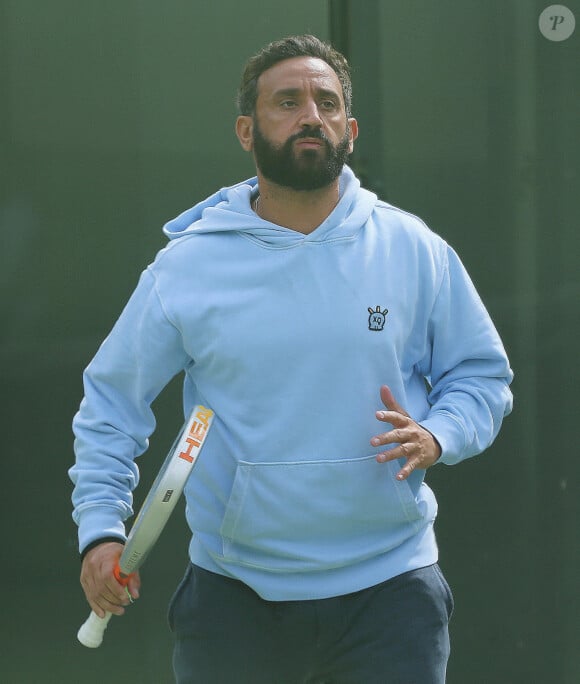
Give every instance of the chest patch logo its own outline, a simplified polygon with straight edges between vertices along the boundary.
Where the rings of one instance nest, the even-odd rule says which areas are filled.
[[[374,309],[368,307],[369,317],[369,330],[376,331],[382,331],[384,327],[386,321],[386,317],[388,313],[388,309],[381,310],[382,307],[378,306]]]

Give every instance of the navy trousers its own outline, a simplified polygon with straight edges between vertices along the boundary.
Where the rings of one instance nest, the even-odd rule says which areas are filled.
[[[411,571],[359,592],[327,599],[279,602],[266,601],[242,583],[190,565],[170,604],[169,621],[175,640],[173,666],[177,684],[444,684],[449,650],[448,624],[453,608],[452,593],[437,564]]]

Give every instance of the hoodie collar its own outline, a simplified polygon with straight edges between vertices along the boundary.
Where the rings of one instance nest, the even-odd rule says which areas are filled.
[[[304,242],[321,242],[352,237],[367,221],[377,200],[376,195],[362,188],[359,181],[349,167],[345,166],[340,178],[340,198],[335,208],[320,226],[307,235],[266,221],[257,216],[251,207],[251,202],[256,193],[258,182],[256,176],[229,187],[223,188],[170,221],[163,228],[165,235],[171,240],[193,234],[221,232],[238,232],[243,233],[271,247],[285,248]]]

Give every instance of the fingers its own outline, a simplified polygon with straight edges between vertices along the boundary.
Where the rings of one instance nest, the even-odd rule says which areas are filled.
[[[130,601],[123,587],[123,596],[117,596],[111,587],[105,587],[101,593],[96,598],[89,602],[92,608],[100,617],[104,617],[105,612],[113,613],[115,615],[119,616],[123,615],[125,611],[124,606],[128,605]]]
[[[140,585],[141,585],[139,573],[135,572],[130,576],[129,581],[127,585],[127,588],[131,596],[134,600],[138,599],[140,594]]]
[[[407,479],[415,469],[425,469],[434,464],[439,457],[441,452],[439,444],[431,434],[412,419],[403,407],[399,405],[388,386],[382,386],[380,392],[381,399],[388,411],[376,411],[376,418],[393,426],[391,430],[375,436],[371,440],[371,446],[385,446],[392,447],[376,456],[376,460],[381,463],[405,458],[406,462],[396,476],[399,481]]]
[[[402,459],[407,461],[396,476],[398,480],[403,480],[407,479],[415,469],[425,469],[432,465],[437,459],[434,455],[433,440],[428,432],[424,430],[425,436],[419,433],[407,441],[403,441],[391,449],[377,454],[376,458],[377,462],[382,463]],[[374,438],[370,443],[376,446]]]
[[[409,419],[406,419],[405,427],[395,428],[389,431],[376,436],[371,439],[371,444],[374,446],[379,446],[395,444],[402,444],[413,440],[415,436],[415,432],[411,428],[409,424]]]
[[[400,481],[407,479],[416,468],[422,468],[420,459],[416,458],[414,459],[409,459],[407,462],[396,475],[396,479]],[[425,468],[428,466],[424,466]]]
[[[392,411],[407,417],[410,417],[403,407],[399,405],[391,391],[389,387],[384,384],[380,389],[380,393],[381,399],[386,408]]]
[[[110,542],[99,545],[90,551],[83,560],[80,580],[87,599],[93,611],[102,618],[106,611],[121,616],[124,612],[124,607],[130,603],[130,599],[124,587],[118,583],[113,574],[114,569],[123,548],[122,544]],[[138,592],[138,579],[133,584],[133,589]]]

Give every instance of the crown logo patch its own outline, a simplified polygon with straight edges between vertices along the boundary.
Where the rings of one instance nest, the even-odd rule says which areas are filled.
[[[384,327],[386,321],[386,317],[388,313],[388,309],[381,310],[381,306],[378,306],[374,309],[368,307],[369,317],[369,330],[376,331],[382,331]]]

